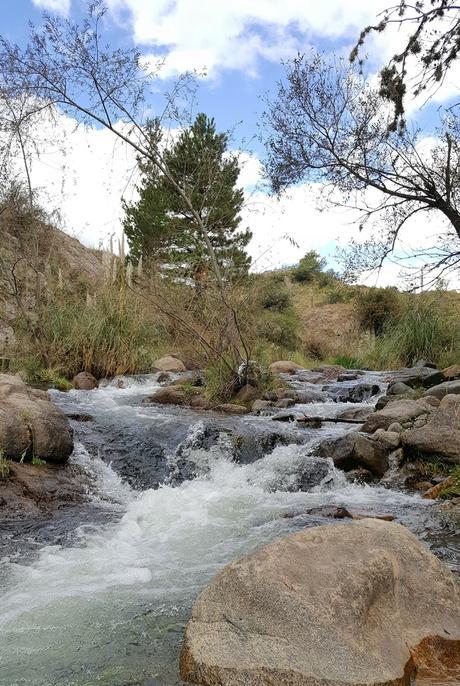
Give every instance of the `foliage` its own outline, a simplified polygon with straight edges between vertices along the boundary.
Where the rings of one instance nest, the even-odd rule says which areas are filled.
[[[299,282],[310,282],[319,278],[326,265],[326,260],[319,255],[316,251],[313,250],[306,253],[306,255],[300,260],[299,265],[292,270],[293,279]]]
[[[400,315],[386,324],[383,335],[377,342],[375,350],[370,356],[371,365],[380,368],[389,368],[401,366],[408,366],[420,359],[427,359],[442,367],[457,360],[460,354],[460,326],[458,314],[443,306],[439,298],[435,295],[426,297],[416,296],[407,299]]]
[[[354,357],[347,355],[343,354],[335,356],[331,359],[331,363],[334,364],[339,365],[347,369],[363,369],[365,365],[360,358]]]
[[[263,309],[281,313],[287,311],[292,305],[290,294],[283,280],[279,280],[278,276],[271,275],[261,276],[255,286],[258,291],[258,299],[260,304]]]
[[[399,311],[399,302],[398,291],[394,288],[380,288],[373,287],[358,290],[355,300],[355,308],[360,324],[363,328],[371,329],[377,336],[381,335],[387,322],[391,319],[395,319]]]
[[[432,145],[421,147],[422,132],[415,126],[399,132],[389,131],[389,113],[385,102],[370,81],[366,81],[358,66],[350,64],[345,60],[313,52],[301,54],[286,63],[286,79],[279,84],[277,97],[268,103],[264,118],[267,154],[265,167],[273,192],[279,193],[289,186],[302,182],[320,184],[330,190],[321,194],[321,203],[352,207],[356,210],[360,229],[370,224],[372,231],[367,240],[354,240],[347,270],[353,273],[379,267],[389,254],[393,254],[399,238],[404,232],[408,221],[421,213],[442,215],[448,222],[437,238],[434,245],[419,252],[426,264],[425,285],[450,269],[457,269],[460,262],[460,123],[455,108],[445,112],[433,134]]]
[[[7,479],[10,474],[10,466],[9,461],[5,458],[5,454],[3,449],[0,448],[0,479]]]
[[[34,455],[32,458],[31,464],[35,466],[42,466],[47,464],[46,461]]]
[[[390,125],[394,131],[398,125],[404,129],[404,99],[410,82],[415,97],[430,87],[433,91],[441,84],[452,64],[458,57],[460,38],[460,18],[458,12],[458,3],[454,0],[420,0],[414,3],[407,3],[407,0],[400,1],[384,11],[383,16],[377,25],[367,26],[362,30],[358,41],[351,53],[350,58],[352,62],[359,59],[360,50],[369,34],[373,32],[382,33],[394,24],[398,27],[410,25],[412,27],[402,50],[393,56],[380,73],[380,94],[394,105],[394,118]],[[416,64],[414,77],[411,81],[407,70],[411,60]]]
[[[266,311],[261,313],[258,317],[256,323],[258,337],[276,345],[281,346],[288,350],[293,351],[299,348],[298,327],[299,323],[298,318],[294,312],[291,310],[286,312]]]
[[[240,214],[244,200],[243,191],[236,187],[240,170],[237,156],[228,153],[228,136],[223,133],[217,133],[214,121],[201,112],[191,126],[183,130],[177,140],[164,153],[164,160],[169,172],[185,191],[193,206],[199,208],[201,216],[206,217],[207,232],[222,271],[226,278],[234,278],[247,272],[250,261],[245,249],[252,236],[248,230],[238,231],[241,220]],[[124,227],[132,256],[137,260],[142,256],[144,263],[152,261],[170,273],[192,278],[197,284],[206,279],[211,267],[210,258],[194,215],[177,189],[152,161],[139,158],[139,168],[143,174],[141,184],[138,188],[139,200],[132,204],[124,203],[125,214]],[[155,142],[161,138],[160,123],[152,122],[148,133]]]
[[[56,369],[44,368],[41,363],[40,359],[32,355],[33,356],[23,359],[23,366],[26,376],[26,381],[31,384],[43,384],[61,391],[68,391],[73,387],[69,380]]]

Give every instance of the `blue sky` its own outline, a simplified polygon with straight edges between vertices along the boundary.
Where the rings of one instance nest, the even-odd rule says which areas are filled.
[[[200,79],[196,109],[215,117],[219,130],[235,129],[234,147],[245,151],[244,183],[251,189],[260,179],[260,162],[264,152],[257,140],[257,126],[263,107],[263,94],[273,92],[283,73],[280,61],[310,47],[347,54],[363,26],[374,22],[379,12],[388,4],[388,0],[331,0],[321,3],[304,0],[180,0],[105,0],[109,10],[105,24],[106,40],[112,45],[139,45],[147,59],[164,58],[165,65],[156,85],[159,96],[171,86],[178,74],[188,69],[207,70],[207,76]],[[133,194],[133,156],[117,147],[107,133],[80,130],[43,152],[42,158],[34,163],[33,172],[36,185],[46,190],[51,203],[61,211],[63,228],[87,243],[95,245],[111,234],[120,232],[120,197]],[[357,231],[351,225],[351,217],[333,211],[319,213],[310,188],[299,187],[280,204],[260,191],[248,198],[248,210],[243,220],[255,230],[252,252],[267,267],[295,261],[310,248],[316,249],[331,259],[339,238],[350,237]],[[42,10],[54,11],[72,18],[81,16],[86,0],[3,0],[0,4],[0,32],[20,44],[26,39],[29,21],[40,23]],[[429,134],[436,118],[436,109],[458,93],[458,70],[454,70],[431,104],[419,111],[420,102],[409,103],[409,108]],[[394,53],[404,36],[395,32],[368,42],[370,72],[377,72],[384,60]],[[395,279],[396,269],[389,266],[383,278],[390,282]],[[298,248],[281,237],[288,233],[298,243]],[[63,128],[73,132],[72,122],[64,122]],[[63,156],[68,166],[63,180]],[[266,263],[259,256],[269,250]]]

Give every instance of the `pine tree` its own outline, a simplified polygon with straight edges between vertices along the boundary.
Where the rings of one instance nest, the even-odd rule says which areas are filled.
[[[222,274],[229,281],[247,272],[251,261],[245,250],[252,233],[247,229],[238,231],[241,220],[240,214],[244,199],[243,191],[236,186],[240,170],[236,156],[228,153],[228,136],[223,133],[217,133],[214,120],[200,113],[191,127],[182,132],[175,143],[164,154],[165,162],[171,174],[191,198],[193,207],[198,209],[217,257]],[[181,196],[168,181],[166,177],[155,169],[152,164],[139,162],[142,179],[138,188],[139,201],[131,205],[124,203],[125,214],[124,227],[132,255],[136,260],[142,255],[144,263],[151,261],[171,275],[191,278],[197,285],[209,278],[211,268],[207,251],[195,219]],[[152,124],[150,134],[157,143],[159,134],[159,124]]]

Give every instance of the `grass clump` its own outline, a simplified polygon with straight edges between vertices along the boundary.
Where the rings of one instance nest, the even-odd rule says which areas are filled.
[[[6,459],[5,454],[3,449],[0,449],[0,479],[7,479],[10,475],[10,464],[8,460]]]

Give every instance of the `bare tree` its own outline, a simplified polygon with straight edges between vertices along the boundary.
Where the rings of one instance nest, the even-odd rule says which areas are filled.
[[[97,0],[88,4],[88,14],[81,24],[44,13],[41,28],[31,28],[29,39],[25,49],[13,44],[4,36],[0,36],[0,55],[2,87],[6,89],[10,98],[29,97],[49,108],[55,108],[71,115],[88,124],[106,129],[136,151],[138,156],[155,167],[168,181],[188,209],[208,253],[213,276],[221,301],[226,304],[228,337],[237,365],[249,357],[240,329],[237,314],[227,297],[225,280],[208,232],[206,218],[194,204],[192,196],[187,189],[169,168],[158,138],[152,137],[142,112],[153,76],[144,69],[139,49],[112,49],[103,42],[103,30],[106,8],[102,0]],[[167,96],[166,117],[178,118],[178,105],[190,82],[187,75],[178,81],[172,93]]]
[[[437,259],[439,245],[435,247],[431,264],[433,276],[437,269],[456,268],[460,262],[460,135],[458,117],[448,112],[439,125],[434,138],[424,139],[420,130],[406,128],[402,133],[388,132],[388,123],[392,115],[379,93],[366,82],[357,69],[340,59],[330,58],[313,52],[308,55],[300,55],[286,65],[286,82],[280,82],[276,99],[269,103],[265,115],[267,157],[265,167],[274,192],[280,192],[288,186],[303,181],[322,182],[329,191],[329,202],[360,209],[359,228],[371,222],[378,232],[370,241],[361,244],[359,266],[364,269],[381,265],[383,260],[392,253],[409,220],[422,213],[435,214],[447,221],[449,228],[438,238],[442,245],[450,244],[448,252]]]
[[[381,19],[377,24],[368,26],[363,29],[357,43],[350,55],[350,60],[362,63],[361,50],[370,33],[382,33],[394,26],[398,27],[409,26],[410,32],[401,51],[393,56],[389,62],[380,72],[380,95],[394,104],[394,115],[388,126],[394,131],[398,125],[404,129],[404,100],[409,86],[415,97],[430,88],[434,90],[441,85],[451,65],[458,57],[460,46],[460,3],[455,0],[418,0],[414,2],[400,1],[388,8],[381,15]]]

